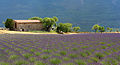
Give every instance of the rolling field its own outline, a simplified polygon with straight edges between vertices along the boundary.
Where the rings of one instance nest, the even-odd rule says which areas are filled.
[[[76,34],[68,35],[50,34],[1,34],[0,37],[0,65],[120,65],[120,33],[105,33],[103,34],[97,33],[95,34]]]

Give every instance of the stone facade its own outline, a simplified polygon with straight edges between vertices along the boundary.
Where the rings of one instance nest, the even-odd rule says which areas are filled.
[[[20,22],[21,21],[17,22],[17,20],[13,21],[15,22],[14,30],[19,31],[39,31],[43,29],[43,24],[42,23],[37,21],[37,23],[35,19],[34,22],[32,19],[33,22],[28,22],[30,21],[32,20],[27,21],[27,22],[25,22],[26,20],[23,22],[24,21]]]

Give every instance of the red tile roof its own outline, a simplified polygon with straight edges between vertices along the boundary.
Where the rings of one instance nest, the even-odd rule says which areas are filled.
[[[40,22],[40,20],[14,20],[15,22],[20,23],[29,23]]]

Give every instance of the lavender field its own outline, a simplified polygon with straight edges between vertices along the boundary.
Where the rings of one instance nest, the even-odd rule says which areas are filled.
[[[65,35],[47,34],[40,35],[38,34],[34,35],[30,34],[1,34],[0,37],[0,65],[120,65],[120,34],[118,33],[107,33],[101,34],[98,33],[94,34],[81,34]]]

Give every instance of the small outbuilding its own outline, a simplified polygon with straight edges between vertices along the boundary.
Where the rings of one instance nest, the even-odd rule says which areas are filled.
[[[14,24],[14,30],[19,31],[38,31],[39,29],[39,31],[43,29],[43,25],[41,21],[39,20],[13,20]]]

